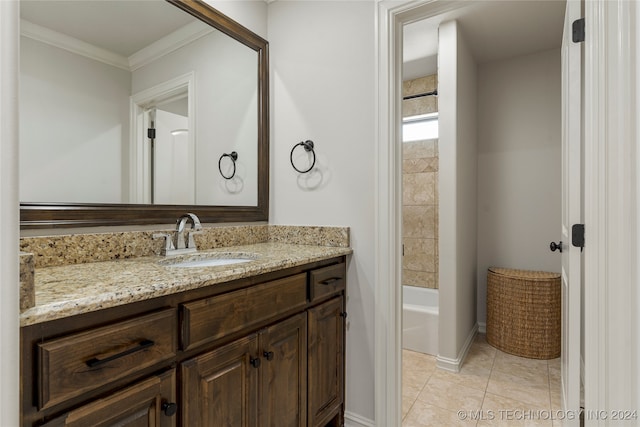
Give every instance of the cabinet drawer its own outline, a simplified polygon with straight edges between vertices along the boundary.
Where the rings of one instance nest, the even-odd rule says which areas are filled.
[[[310,272],[310,299],[312,302],[324,297],[338,293],[345,289],[346,267],[344,262],[337,264],[314,270]]]
[[[282,314],[298,309],[302,309],[306,304],[306,274],[302,273],[293,276],[208,298],[184,304],[182,308],[182,343],[183,349],[188,350],[197,346],[252,327],[256,327],[268,320]]]
[[[154,376],[121,390],[107,397],[97,400],[75,409],[58,418],[46,423],[42,427],[115,427],[153,426],[162,427],[175,427],[176,423],[175,409],[176,405],[175,369]]]
[[[174,309],[168,309],[130,320],[45,342],[37,345],[38,363],[38,405],[40,409],[47,408],[92,390],[173,357],[177,347],[176,318]]]

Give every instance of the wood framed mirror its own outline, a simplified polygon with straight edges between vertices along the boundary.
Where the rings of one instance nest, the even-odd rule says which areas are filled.
[[[23,163],[31,161],[31,156],[23,154],[23,137],[38,126],[32,120],[24,125],[21,105],[21,184],[20,197],[21,203],[20,220],[22,229],[154,224],[172,223],[185,212],[194,212],[203,223],[268,221],[269,203],[269,99],[268,42],[259,36],[200,0],[169,0],[160,2],[182,14],[187,14],[247,48],[255,59],[255,68],[249,71],[250,80],[255,77],[252,103],[242,108],[244,121],[251,121],[251,142],[255,148],[238,152],[240,161],[246,161],[246,183],[239,183],[252,191],[249,200],[236,197],[239,202],[234,204],[233,197],[208,198],[200,193],[214,191],[206,186],[222,188],[227,182],[218,171],[220,157],[227,163],[230,157],[222,155],[236,150],[234,145],[221,146],[213,150],[199,148],[192,157],[197,161],[194,168],[209,175],[194,190],[195,196],[187,201],[160,200],[152,204],[153,198],[149,199],[148,162],[136,172],[131,166],[122,166],[126,178],[117,186],[125,196],[106,202],[93,200],[86,202],[87,197],[77,200],[72,196],[52,196],[48,195],[65,184],[56,184],[53,177],[66,171],[83,168],[83,161],[60,166],[44,165],[40,160],[38,172],[43,174],[33,181],[41,188],[30,197],[23,197],[23,181],[22,177]],[[234,123],[225,116],[231,109],[219,104],[216,111],[223,114],[206,114],[198,111],[196,118],[198,129],[211,128],[216,120]],[[191,89],[196,100],[212,99],[223,100],[229,98],[229,94],[207,93],[208,85],[197,81]],[[121,157],[128,159],[122,163],[134,163],[133,132],[123,131]],[[126,114],[130,121],[129,125],[136,121],[135,92],[130,94],[130,110]],[[99,184],[86,184],[90,196],[101,188]],[[138,149],[140,158],[148,156],[148,148]],[[97,162],[102,161],[100,152],[95,150],[93,156]],[[83,182],[83,178],[73,177],[65,182]],[[195,71],[196,77],[207,76],[207,72]],[[29,56],[23,55],[21,70]],[[42,90],[35,94],[40,97],[47,96]],[[81,2],[67,2],[77,8]],[[90,164],[85,167],[89,170],[98,168]],[[103,179],[107,186],[114,180]],[[104,2],[118,5],[124,2]],[[226,133],[224,140],[232,140]],[[197,134],[193,138],[197,140],[202,136]],[[24,91],[21,87],[21,104]],[[217,184],[212,183],[214,174]],[[183,192],[180,186],[176,192]],[[136,178],[136,173],[144,178]],[[41,150],[37,146],[33,151]]]

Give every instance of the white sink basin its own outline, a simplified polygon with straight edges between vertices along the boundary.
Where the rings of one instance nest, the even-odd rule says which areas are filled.
[[[199,267],[210,267],[215,266],[230,265],[239,263],[243,263],[247,262],[252,261],[251,259],[237,258],[213,258],[209,259],[195,260],[189,261],[185,261],[167,265],[167,266],[172,267],[194,268]]]
[[[166,259],[159,262],[162,265],[166,267],[179,268],[198,268],[222,266],[249,262],[255,260],[256,258],[249,255],[239,254],[222,254],[203,254],[193,255],[186,258]]]

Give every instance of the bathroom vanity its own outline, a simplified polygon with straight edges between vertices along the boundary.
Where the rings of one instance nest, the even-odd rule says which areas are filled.
[[[22,58],[38,58],[36,70],[43,72],[50,87],[63,87],[71,92],[43,98],[37,85],[41,79],[22,79],[35,85],[28,90],[36,107],[24,111],[69,111],[74,130],[95,107],[78,104],[77,99],[98,100],[100,113],[113,92],[124,98],[112,106],[127,105],[131,110],[120,116],[138,118],[117,125],[95,126],[98,130],[134,126],[126,134],[139,135],[122,146],[132,147],[123,167],[119,151],[110,165],[95,149],[69,150],[70,134],[46,135],[47,145],[64,144],[55,153],[91,153],[90,159],[45,158],[57,172],[43,178],[41,167],[21,167],[21,182],[36,183],[21,198],[21,229],[152,225],[170,223],[185,212],[194,212],[179,218],[175,245],[164,230],[23,238],[19,249],[29,254],[32,268],[20,277],[32,278],[21,299],[21,426],[182,426],[186,427],[235,426],[343,426],[344,411],[344,371],[346,260],[349,255],[348,228],[294,227],[263,225],[202,228],[195,214],[205,223],[269,221],[269,42],[201,1],[170,0],[166,2],[147,2],[140,9],[132,2],[103,2],[113,13],[85,12],[80,3],[20,4],[23,27],[42,28],[49,15],[79,21],[95,35],[91,22],[110,24],[102,15],[132,18],[135,6],[145,23],[152,16],[165,16],[172,25],[156,25],[154,29],[176,30],[144,48],[146,62],[124,68],[126,87],[92,95],[92,89],[102,89],[93,76],[88,88],[56,84],[56,77],[87,74],[71,66],[81,58],[46,63],[39,53],[51,49],[36,38],[23,42]],[[192,150],[182,168],[153,163],[162,157],[145,154],[155,138],[156,111],[179,100],[189,122],[185,150]],[[199,171],[170,198],[159,197],[167,190],[155,182],[158,176],[165,178],[170,170]],[[39,165],[43,137],[24,133],[19,144],[33,165]],[[189,217],[200,249],[179,265],[177,258],[159,256],[196,251],[195,242],[180,239]],[[238,178],[224,175],[220,165],[232,152],[240,163]],[[139,32],[145,25],[125,25],[119,19],[111,29],[118,38],[127,26]],[[97,139],[76,131],[78,146]],[[113,81],[111,68],[91,63]],[[70,175],[82,169],[65,165],[93,165],[84,174]],[[129,170],[128,186],[121,183],[120,170]],[[95,146],[117,149],[120,139]],[[211,159],[219,159],[218,170],[210,167]],[[70,98],[69,108],[59,106]],[[59,174],[62,182],[51,181]]]
[[[344,370],[346,259],[352,249],[268,242],[200,251],[208,256],[251,256],[250,262],[212,267],[176,268],[160,256],[36,268],[36,306],[23,312],[21,334],[21,426],[97,426],[101,425],[188,426],[343,426],[344,411]]]

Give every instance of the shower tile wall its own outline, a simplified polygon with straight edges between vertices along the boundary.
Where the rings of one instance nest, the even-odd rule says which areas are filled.
[[[403,143],[403,237],[404,251],[402,277],[402,284],[430,288],[438,288],[438,139]],[[403,101],[403,117],[437,112],[437,97],[430,96]],[[403,96],[433,91],[437,88],[437,75],[431,75],[403,82]]]

